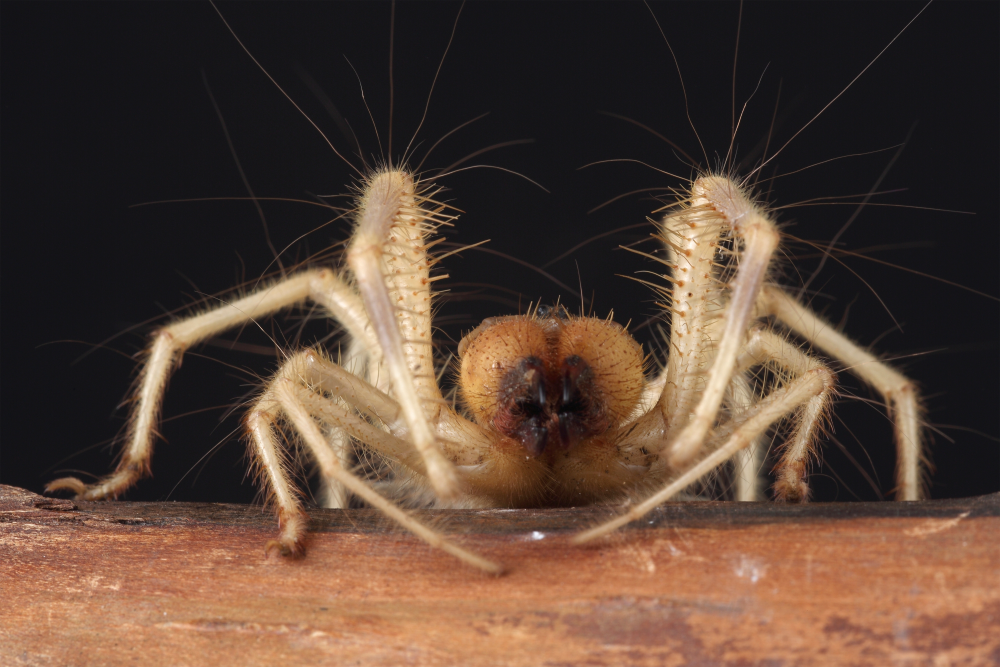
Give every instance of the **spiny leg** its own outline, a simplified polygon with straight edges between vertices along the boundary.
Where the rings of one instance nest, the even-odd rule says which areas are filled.
[[[348,372],[367,381],[369,377],[367,370],[368,360],[365,346],[355,339],[348,341],[346,353],[342,353],[337,363]],[[320,507],[334,509],[340,509],[349,507],[350,499],[350,493],[344,486],[335,480],[322,477],[320,491],[318,495]],[[328,426],[324,436],[343,467],[350,467],[354,458],[354,446],[350,435],[342,429],[334,426]]]
[[[248,416],[247,421],[255,451],[278,506],[281,534],[279,539],[268,543],[267,550],[276,549],[287,556],[304,553],[303,540],[306,530],[305,514],[298,496],[294,492],[274,436],[274,427],[279,415],[284,414],[301,436],[315,460],[324,478],[335,480],[349,491],[385,514],[432,546],[444,550],[470,565],[494,574],[502,572],[500,566],[460,547],[422,524],[376,492],[365,482],[344,468],[333,450],[322,434],[313,416],[321,417],[344,431],[422,473],[423,459],[409,448],[406,443],[354,416],[335,401],[331,401],[302,385],[301,372],[308,358],[299,354],[281,369]]]
[[[389,432],[400,438],[408,435],[408,427],[399,402],[370,383],[326,358],[318,350],[304,350],[288,360],[281,371],[318,391],[329,392],[340,401],[384,426]],[[434,425],[436,438],[446,458],[455,465],[472,466],[482,461],[483,455],[494,445],[486,430],[460,416],[449,408],[441,409]],[[392,457],[392,452],[384,452]]]
[[[360,203],[356,230],[347,254],[347,262],[353,272],[377,337],[394,394],[398,400],[409,428],[412,442],[426,463],[429,481],[440,499],[457,498],[462,484],[455,468],[442,453],[436,440],[429,412],[438,410],[444,404],[433,368],[431,348],[429,276],[425,239],[428,231],[448,218],[420,207],[424,202],[417,193],[412,176],[402,171],[386,171],[373,176]]]
[[[768,395],[738,419],[720,428],[721,444],[711,452],[671,481],[663,488],[615,519],[578,534],[571,540],[576,544],[581,544],[605,535],[643,516],[729,460],[784,416],[820,397],[828,397],[835,384],[835,374],[819,365]],[[808,419],[809,411],[804,411],[799,420]],[[799,430],[812,431],[815,426],[809,425],[804,429],[800,426]]]
[[[309,406],[314,415],[321,417],[330,427],[334,440],[330,445],[338,455],[343,467],[348,467],[347,460],[339,451],[344,447],[353,448],[350,443],[351,437],[370,445],[380,456],[401,462],[422,478],[427,479],[426,466],[411,444],[404,440],[408,435],[408,428],[399,403],[393,398],[354,373],[327,359],[319,350],[307,349],[296,354],[283,365],[276,376],[291,378],[317,392],[324,392],[333,398],[328,399],[316,394],[318,404]],[[453,464],[471,467],[465,480],[477,489],[490,481],[489,469],[479,465],[493,448],[493,442],[482,428],[446,408],[440,411],[434,425],[437,441],[447,459]],[[342,488],[336,480],[322,476],[323,483],[333,489]],[[376,426],[356,416],[354,411],[368,417]]]
[[[227,330],[270,315],[310,298],[328,307],[352,336],[366,342],[373,355],[377,354],[361,301],[350,287],[330,269],[309,270],[258,290],[249,295],[167,326],[154,335],[140,378],[130,417],[126,447],[114,472],[90,486],[73,477],[54,480],[47,485],[46,491],[71,490],[81,499],[94,500],[118,496],[144,476],[148,475],[160,410],[167,381],[186,349]]]
[[[264,407],[268,394],[279,381],[290,381],[310,389],[310,393],[320,402],[308,405],[315,415],[325,417],[325,421],[342,429],[345,435],[366,442],[384,456],[397,460],[421,474],[426,474],[424,463],[409,444],[395,433],[405,434],[406,428],[399,405],[393,398],[341,366],[325,358],[318,350],[309,349],[298,352],[288,359],[277,372],[254,409],[269,412],[268,408]],[[375,426],[357,415],[355,410],[385,427]],[[333,399],[327,399],[321,392],[329,394]]]
[[[759,307],[761,316],[773,315],[785,326],[821,351],[844,364],[849,371],[873,387],[883,396],[894,424],[897,453],[896,484],[895,494],[897,500],[919,500],[925,496],[921,465],[925,463],[920,426],[922,410],[917,390],[914,382],[856,344],[780,288],[769,286],[762,291]]]
[[[764,500],[763,486],[764,478],[761,473],[766,454],[766,442],[763,437],[758,437],[744,450],[738,453],[733,460],[733,471],[734,499],[743,502],[752,502]],[[754,403],[753,390],[743,373],[735,373],[731,381],[726,402],[731,414],[738,417],[744,414]]]
[[[410,446],[398,438],[358,417],[354,409],[382,423],[388,428],[402,425],[399,406],[393,399],[357,375],[323,357],[319,350],[307,349],[295,354],[284,363],[248,415],[247,425],[259,469],[265,471],[277,504],[282,536],[276,544],[285,555],[301,553],[300,543],[307,527],[301,505],[284,470],[282,455],[273,438],[272,427],[280,412],[272,387],[280,380],[289,380],[318,391],[328,392],[332,398],[315,395],[323,404],[313,412],[323,417],[327,432],[324,439],[341,469],[349,468],[353,460],[354,438],[422,473],[423,463]],[[351,491],[336,477],[328,474],[322,465],[319,470],[325,507],[348,507]]]
[[[779,237],[774,225],[732,180],[721,177],[705,177],[697,180],[692,189],[691,209],[697,217],[720,216],[743,244],[739,252],[739,267],[730,283],[726,306],[716,317],[722,316],[722,330],[718,341],[700,338],[694,342],[696,351],[714,347],[713,359],[703,388],[687,383],[685,397],[672,389],[680,384],[668,382],[661,400],[662,409],[673,411],[667,417],[672,429],[684,422],[682,431],[667,446],[667,462],[674,468],[682,468],[697,455],[715,421],[727,388],[731,381],[735,362],[743,343],[759,292],[777,246]],[[683,317],[687,314],[677,296],[716,279],[710,272],[710,266],[693,265],[689,274],[691,284],[675,283],[673,305],[674,312]],[[703,253],[708,265],[715,254],[714,243],[709,238],[690,240]],[[682,413],[696,390],[701,393],[690,419]],[[697,315],[704,316],[706,304],[690,305]],[[674,326],[671,331],[673,356],[674,339],[681,334],[681,327]],[[698,222],[691,219],[689,226],[694,230]],[[682,249],[682,253],[693,253],[695,249]]]
[[[809,491],[806,478],[808,464],[814,453],[814,446],[830,407],[830,402],[834,390],[832,381],[824,387],[822,392],[810,398],[800,407],[794,428],[781,449],[782,455],[775,467],[777,478],[774,487],[776,500],[796,502],[807,500]],[[832,374],[822,363],[806,354],[782,337],[765,329],[758,329],[751,334],[737,363],[737,369],[743,370],[756,365],[768,365],[793,377],[802,377],[813,371]]]
[[[502,574],[502,568],[497,564],[460,547],[418,521],[391,502],[376,493],[368,484],[349,472],[338,466],[336,458],[325,453],[330,451],[314,421],[303,407],[295,401],[295,391],[302,391],[302,387],[294,387],[286,382],[278,390],[279,399],[283,405],[284,409],[314,454],[323,453],[317,460],[325,475],[336,478],[353,493],[394,520],[400,525],[433,547],[439,548],[472,566],[493,574]]]
[[[456,470],[438,450],[422,403],[443,403],[435,381],[431,356],[429,279],[424,235],[429,228],[446,220],[438,211],[427,212],[420,207],[427,200],[415,194],[412,178],[402,171],[376,173],[368,180],[359,206],[358,229],[348,258],[367,304],[347,284],[328,270],[304,272],[227,305],[170,325],[156,335],[145,364],[132,413],[127,446],[114,473],[90,486],[73,477],[53,481],[48,490],[70,489],[86,500],[118,496],[149,471],[149,461],[165,385],[183,350],[222,331],[268,315],[310,297],[330,309],[354,340],[364,341],[370,366],[386,369],[403,406],[406,420],[431,473],[430,478],[441,498],[453,497],[459,486]],[[401,307],[394,311],[386,287],[391,287]],[[399,329],[405,326],[416,333],[405,341]],[[360,256],[378,256],[376,264],[354,257],[360,249]],[[396,261],[382,263],[382,255],[396,255]]]

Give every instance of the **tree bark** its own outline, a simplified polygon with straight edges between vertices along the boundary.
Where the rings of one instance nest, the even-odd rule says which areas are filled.
[[[277,533],[276,521],[262,507],[187,503],[75,502],[41,497],[14,487],[0,486],[0,663],[7,665],[231,664],[614,665],[754,664],[821,665],[985,665],[1000,662],[1000,494],[946,501],[782,505],[759,503],[667,503],[641,522],[592,547],[571,547],[568,537],[615,512],[610,508],[418,512],[469,548],[504,564],[509,572],[501,577],[484,576],[399,530],[373,510],[313,510],[307,555],[299,560],[265,557],[263,544]]]

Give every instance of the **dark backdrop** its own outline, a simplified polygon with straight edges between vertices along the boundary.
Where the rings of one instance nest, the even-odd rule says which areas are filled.
[[[120,403],[134,375],[133,355],[163,314],[262,274],[272,258],[255,208],[247,201],[177,201],[247,195],[201,77],[207,77],[252,187],[259,196],[302,198],[345,192],[352,172],[254,65],[208,4],[2,4],[3,405],[0,480],[40,491],[45,481],[73,470],[100,475],[111,469],[114,452],[105,445],[123,423]],[[445,179],[454,203],[466,212],[447,239],[464,244],[490,238],[489,248],[537,267],[594,235],[642,221],[657,205],[647,193],[625,197],[589,215],[587,210],[628,191],[677,184],[677,180],[630,162],[578,168],[594,161],[630,157],[687,177],[690,171],[665,143],[634,125],[597,113],[608,110],[641,121],[699,157],[672,58],[643,4],[470,4],[466,6],[418,140],[417,156],[448,131],[486,110],[490,115],[444,141],[426,164],[437,169],[498,142],[530,138],[536,142],[496,150],[473,160],[520,172],[550,189],[551,195],[501,170],[475,169]],[[874,201],[919,208],[868,207],[842,238],[843,247],[996,296],[998,284],[997,4],[933,4],[840,99],[770,164],[782,174],[835,157],[898,145],[916,122],[910,143],[884,181]],[[813,285],[815,306],[859,340],[892,357],[923,386],[934,434],[933,496],[959,496],[998,490],[998,303],[921,275],[853,258],[828,264]],[[738,138],[739,156],[752,155],[766,134],[782,83],[771,155],[842,89],[919,12],[920,4],[750,4],[745,5],[735,86],[739,105],[756,89]],[[333,100],[370,156],[380,150],[359,91],[359,77],[385,148],[389,138],[389,6],[371,3],[221,5],[239,38],[345,154],[352,148],[305,82],[304,72]],[[166,396],[164,434],[153,461],[154,476],[128,494],[132,499],[252,500],[237,418],[219,421],[224,406],[242,401],[277,364],[274,356],[203,347],[187,355]],[[441,305],[442,340],[450,345],[484,316],[518,311],[535,299],[579,304],[578,284],[597,313],[628,321],[649,350],[653,330],[640,326],[657,312],[648,290],[620,276],[652,266],[616,247],[648,237],[646,227],[601,238],[545,269],[569,290],[509,259],[472,250],[447,261],[452,298]],[[731,123],[732,65],[739,6],[713,4],[653,5],[681,63],[693,121],[714,165],[725,155]],[[405,3],[396,8],[394,155],[415,131],[458,6]],[[868,192],[894,151],[836,161],[775,181],[771,200],[778,204]],[[892,488],[891,428],[881,412],[865,402],[844,400],[837,407],[836,435],[884,493]],[[317,206],[264,204],[272,238],[290,264],[346,237],[346,225],[334,224],[292,243],[327,219]],[[832,444],[812,481],[820,499],[880,497]],[[854,209],[840,205],[782,210],[787,233],[816,242],[831,239]],[[800,243],[789,248],[783,280],[795,286],[816,266],[816,253]],[[279,340],[296,335],[295,316],[265,326]],[[239,341],[265,347],[269,340],[251,327]],[[873,394],[844,377],[845,393]],[[311,341],[328,331],[321,322],[303,335]],[[207,463],[196,464],[216,443],[223,443]],[[973,215],[922,210],[918,207],[967,211]]]

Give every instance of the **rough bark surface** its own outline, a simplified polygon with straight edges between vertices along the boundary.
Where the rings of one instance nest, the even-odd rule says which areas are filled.
[[[481,575],[394,528],[372,510],[313,510],[307,557],[297,561],[264,558],[264,543],[277,533],[274,519],[259,507],[178,503],[80,503],[41,497],[17,488],[0,486],[0,665],[298,665],[302,664],[427,665],[986,665],[1000,663],[1000,494],[960,500],[895,503],[801,505],[706,503],[672,503],[593,548],[572,547],[568,541],[573,532],[611,514],[605,509],[425,512],[425,518],[484,555],[504,563],[510,572],[498,578]]]

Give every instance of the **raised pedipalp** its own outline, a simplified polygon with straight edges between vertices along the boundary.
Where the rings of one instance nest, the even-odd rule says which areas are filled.
[[[353,274],[381,348],[386,369],[390,374],[393,392],[399,402],[415,447],[425,460],[430,484],[440,498],[455,498],[459,493],[461,482],[451,462],[442,455],[430,422],[442,404],[431,362],[429,283],[427,276],[426,235],[440,220],[437,212],[424,210],[412,175],[402,169],[374,173],[367,181],[359,204],[356,231],[347,253],[347,262]]]

